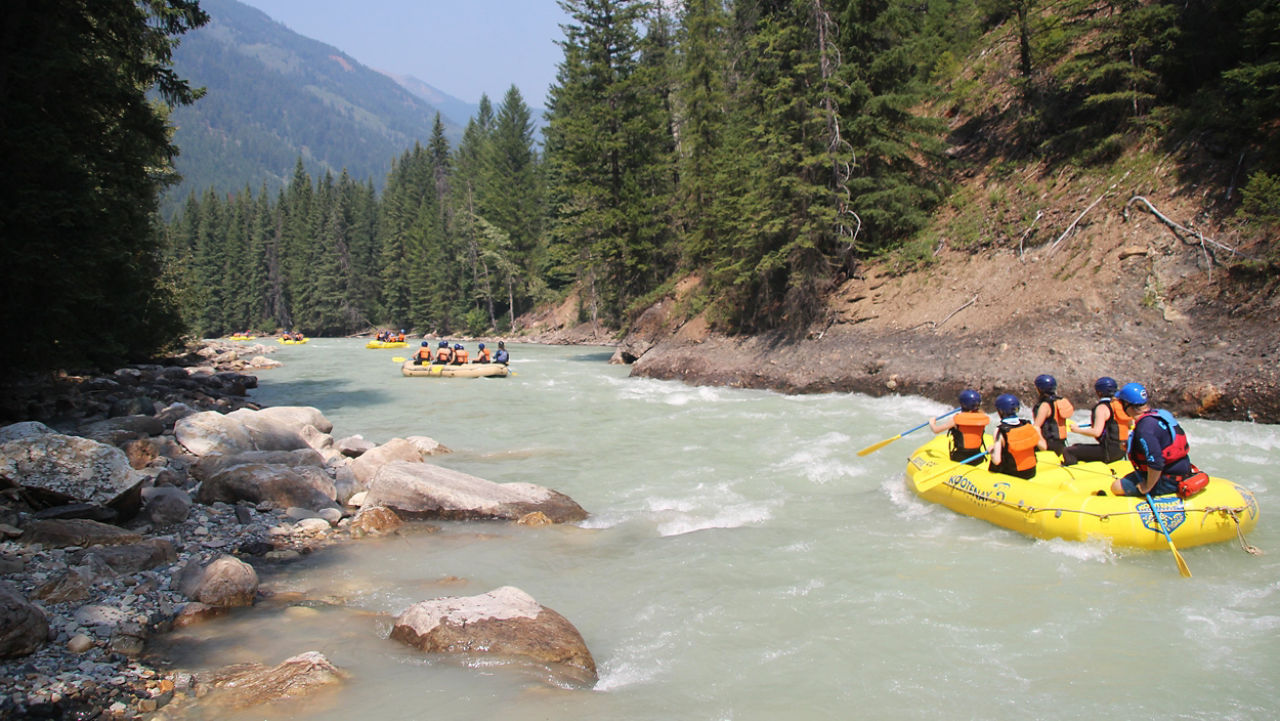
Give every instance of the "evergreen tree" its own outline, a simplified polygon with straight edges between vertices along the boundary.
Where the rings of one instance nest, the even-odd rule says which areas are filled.
[[[158,193],[172,178],[168,108],[194,101],[199,95],[171,70],[171,52],[179,36],[209,20],[194,0],[52,0],[43,3],[7,2],[0,11],[0,168],[0,223],[5,239],[0,245],[0,331],[9,340],[0,351],[0,367],[50,368],[75,364],[106,365],[149,356],[178,341],[181,317],[170,287],[162,284],[164,249],[156,214]],[[145,97],[151,88],[159,92],[157,103]]]

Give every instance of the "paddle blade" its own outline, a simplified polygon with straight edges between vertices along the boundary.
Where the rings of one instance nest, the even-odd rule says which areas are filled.
[[[869,446],[857,452],[857,456],[865,456],[901,438],[902,434],[892,437]]]
[[[405,362],[406,358],[396,356],[398,357],[393,357],[391,360],[396,363],[401,363]]]
[[[1189,579],[1192,575],[1184,559],[1181,554],[1170,539],[1169,541],[1170,549],[1174,557],[1181,576]]]

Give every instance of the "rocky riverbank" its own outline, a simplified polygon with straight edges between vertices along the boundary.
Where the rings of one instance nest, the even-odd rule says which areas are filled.
[[[319,654],[301,654],[273,668],[236,668],[200,677],[155,665],[146,653],[148,639],[180,626],[208,622],[231,609],[272,598],[271,588],[260,586],[259,573],[334,543],[393,532],[410,519],[502,519],[531,525],[581,520],[587,513],[564,495],[528,484],[496,484],[423,462],[449,450],[426,437],[399,438],[377,447],[358,436],[334,439],[332,425],[314,408],[260,408],[245,396],[257,381],[242,370],[272,367],[267,348],[213,343],[163,365],[129,367],[106,376],[61,376],[7,388],[0,407],[13,423],[0,428],[0,716],[7,718],[139,718],[193,702],[246,707],[311,693],[344,681],[345,675]],[[500,609],[501,617],[524,625],[517,632],[474,617],[471,633],[497,634],[509,654],[559,653],[537,662],[561,665],[572,683],[590,683],[595,667],[579,636],[563,633],[563,618],[512,591],[517,613]],[[448,642],[425,642],[432,628],[419,623],[411,637],[426,651],[449,652]],[[455,629],[446,636],[465,646],[475,639]]]

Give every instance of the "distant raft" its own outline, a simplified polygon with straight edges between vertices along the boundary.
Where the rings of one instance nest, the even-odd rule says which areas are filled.
[[[424,365],[414,365],[413,360],[407,360],[401,365],[403,375],[409,377],[458,378],[505,377],[509,375],[509,370],[507,364],[497,363],[480,363],[456,365],[444,365],[440,364]]]
[[[914,452],[907,463],[907,485],[924,499],[956,511],[1040,539],[1060,538],[1075,541],[1106,537],[1116,546],[1162,550],[1170,547],[1145,497],[1110,495],[1112,480],[1133,470],[1127,460],[1114,463],[1086,462],[1067,467],[1058,466],[1061,458],[1049,451],[1038,452],[1037,474],[1031,481],[988,471],[985,458],[980,466],[961,465],[949,459],[948,434],[940,434]],[[1239,539],[1245,548],[1244,534],[1256,528],[1260,508],[1253,492],[1228,480],[1213,477],[1203,491],[1185,500],[1173,495],[1153,497],[1154,505],[1178,548]],[[991,436],[986,437],[986,448],[991,448]]]
[[[236,341],[244,341],[255,340],[257,336],[244,334],[233,334],[229,336],[229,340]]]
[[[407,341],[386,341],[372,340],[367,343],[365,347],[368,349],[377,349],[400,348],[407,347]]]
[[[277,338],[277,342],[286,345],[295,345],[308,343],[307,342],[311,339],[307,338],[303,338],[298,340],[292,339],[281,338]]]

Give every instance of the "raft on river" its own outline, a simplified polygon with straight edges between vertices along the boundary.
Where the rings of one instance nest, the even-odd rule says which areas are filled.
[[[412,377],[439,377],[450,378],[505,377],[510,373],[506,364],[498,363],[474,363],[455,365],[434,364],[430,365],[416,365],[411,359],[405,361],[402,365],[402,375]]]
[[[277,342],[286,345],[291,345],[304,344],[308,342],[310,338],[305,338],[298,340],[293,339],[277,338]]]
[[[1160,550],[1169,548],[1146,497],[1110,495],[1112,480],[1133,470],[1127,459],[1113,463],[1087,462],[1060,468],[1060,458],[1052,452],[1039,451],[1036,477],[1028,480],[988,471],[986,458],[976,467],[950,461],[948,434],[940,434],[914,452],[907,465],[907,485],[924,499],[961,513],[1037,538],[1080,541],[1107,537],[1113,545]],[[1240,538],[1256,526],[1260,509],[1252,492],[1228,480],[1213,477],[1203,491],[1185,500],[1171,494],[1152,498],[1174,544],[1180,548]],[[991,448],[992,437],[986,436],[986,447]]]
[[[407,341],[387,341],[371,340],[364,346],[368,349],[375,349],[398,348],[407,347]]]

